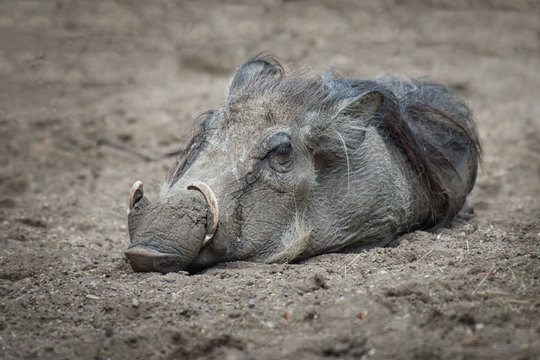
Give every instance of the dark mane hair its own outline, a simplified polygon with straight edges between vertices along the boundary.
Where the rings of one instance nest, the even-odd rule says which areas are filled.
[[[470,148],[478,160],[481,155],[481,147],[475,134],[474,127],[470,111],[460,102],[460,109],[456,107],[451,115],[445,111],[425,102],[422,96],[407,96],[400,99],[392,92],[382,90],[385,96],[380,111],[380,119],[378,127],[381,133],[393,138],[395,142],[405,153],[413,169],[419,178],[424,190],[424,194],[429,205],[431,216],[419,227],[423,229],[431,229],[446,225],[454,218],[462,205],[457,203],[450,184],[453,179],[462,180],[452,153],[468,152]],[[447,96],[457,97],[447,89],[439,85],[429,83],[423,84],[417,83],[418,87],[435,87]],[[436,130],[444,130],[437,135]],[[464,143],[463,138],[469,143]]]
[[[456,197],[451,185],[453,180],[465,181],[456,166],[458,159],[472,150],[474,159],[479,162],[481,155],[481,149],[471,112],[461,97],[444,86],[427,81],[382,77],[376,80],[338,79],[334,81],[347,84],[361,92],[378,91],[385,95],[377,117],[377,128],[382,136],[389,137],[402,149],[422,184],[431,215],[419,228],[424,229],[433,229],[448,224],[455,216],[462,205]],[[474,183],[462,185],[470,191]]]

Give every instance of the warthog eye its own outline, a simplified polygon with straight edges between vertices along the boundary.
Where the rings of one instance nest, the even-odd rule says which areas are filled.
[[[269,152],[267,157],[269,164],[271,168],[277,171],[284,172],[289,172],[292,168],[292,146],[290,142],[284,142],[286,143],[281,143],[275,147]]]
[[[266,167],[266,163],[273,170],[277,172],[284,173],[290,172],[293,167],[293,147],[291,141],[291,135],[285,132],[279,132],[279,133],[268,136],[263,140],[258,150],[258,156],[255,157],[257,161],[254,166],[252,171],[249,172],[246,177],[246,181],[250,184],[254,183],[258,179],[260,172]]]

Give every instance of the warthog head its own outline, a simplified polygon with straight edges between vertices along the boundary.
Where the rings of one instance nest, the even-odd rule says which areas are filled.
[[[394,164],[401,154],[388,148],[372,120],[377,119],[385,95],[369,85],[353,86],[343,79],[334,79],[331,72],[319,77],[302,72],[285,75],[281,65],[270,57],[258,56],[243,64],[232,78],[224,107],[205,113],[200,127],[162,187],[159,199],[151,204],[143,194],[142,182],[133,184],[129,202],[129,231],[132,245],[125,252],[135,271],[157,271],[164,272],[199,269],[223,261],[244,260],[263,262],[284,262],[325,252],[341,250],[359,238],[364,239],[361,247],[368,247],[387,242],[399,231],[404,218],[416,211],[418,221],[427,214],[413,207],[414,191],[410,191],[411,182],[406,179],[407,169]]]

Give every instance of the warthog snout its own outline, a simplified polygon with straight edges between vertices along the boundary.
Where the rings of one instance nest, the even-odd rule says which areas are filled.
[[[192,263],[199,253],[212,239],[216,231],[219,218],[219,211],[216,197],[209,186],[201,182],[190,183],[187,188],[178,195],[179,201],[161,201],[151,204],[144,195],[142,182],[138,181],[132,187],[129,199],[129,210],[128,221],[131,244],[125,253],[134,271],[156,271],[164,273],[184,270]]]

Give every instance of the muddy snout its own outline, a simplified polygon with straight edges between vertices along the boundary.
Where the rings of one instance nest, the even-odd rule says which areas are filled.
[[[130,195],[129,204],[128,225],[131,243],[125,253],[134,271],[153,271],[165,273],[186,270],[193,262],[203,247],[211,241],[216,230],[219,214],[217,208],[217,201],[211,189],[203,183],[192,183],[183,191],[178,192],[170,196],[165,200],[151,204],[144,195],[142,182],[137,182],[133,185]]]

